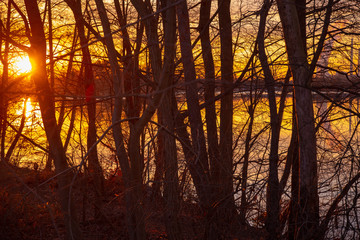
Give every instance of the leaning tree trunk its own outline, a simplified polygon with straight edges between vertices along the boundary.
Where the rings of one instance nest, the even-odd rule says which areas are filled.
[[[81,239],[81,232],[76,219],[76,214],[74,206],[69,194],[72,174],[69,170],[64,149],[61,141],[59,128],[58,128],[55,116],[55,108],[54,97],[49,85],[46,70],[46,41],[42,21],[36,0],[25,0],[25,3],[31,28],[31,37],[30,41],[31,45],[29,53],[33,70],[31,78],[35,85],[41,112],[43,122],[50,149],[51,156],[54,158],[55,170],[58,175],[57,179],[59,187],[58,193],[59,195],[61,207],[65,218],[66,234],[66,239]]]

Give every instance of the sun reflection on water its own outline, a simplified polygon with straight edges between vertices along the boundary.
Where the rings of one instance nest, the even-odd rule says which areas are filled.
[[[25,114],[25,125],[28,126],[32,125],[35,121],[39,122],[41,115],[39,108],[35,107],[37,106],[37,103],[32,101],[33,100],[29,97],[25,98],[24,98],[19,102],[20,104],[20,106],[16,108],[16,115],[19,116],[23,116],[21,115]]]

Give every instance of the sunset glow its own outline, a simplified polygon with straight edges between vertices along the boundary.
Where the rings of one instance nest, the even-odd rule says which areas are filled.
[[[360,240],[360,0],[275,0],[183,0],[0,0],[0,239],[129,239],[233,239]]]

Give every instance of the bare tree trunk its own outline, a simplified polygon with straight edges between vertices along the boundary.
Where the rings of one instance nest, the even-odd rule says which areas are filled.
[[[170,89],[164,96],[162,103],[159,108],[161,118],[161,122],[166,129],[167,130],[161,129],[159,137],[163,139],[162,141],[164,146],[161,149],[161,156],[164,160],[165,174],[164,193],[164,197],[166,202],[166,206],[164,215],[167,234],[169,239],[183,239],[180,225],[178,221],[178,217],[180,208],[179,181],[178,178],[177,155],[176,143],[174,136],[169,133],[174,133],[174,112],[172,108],[172,94]]]
[[[290,145],[288,149],[288,158],[292,158],[292,164],[291,187],[291,192],[290,209],[288,223],[288,240],[293,240],[297,239],[298,227],[298,223],[299,205],[300,203],[299,199],[300,195],[299,186],[300,177],[299,160],[299,148],[298,139],[297,124],[295,116],[295,105],[293,108],[293,127]]]
[[[248,205],[246,197],[246,192],[247,188],[249,159],[250,152],[251,148],[251,142],[254,119],[254,115],[256,106],[253,101],[251,102],[249,107],[248,108],[250,121],[249,122],[245,143],[245,147],[244,160],[242,169],[241,184],[241,200],[239,216],[241,225],[245,225],[246,223],[246,214]]]
[[[217,211],[219,215],[217,217],[222,220],[224,225],[221,228],[223,234],[227,234],[230,228],[238,225],[236,208],[234,199],[233,186],[233,158],[232,160],[233,154],[232,150],[233,138],[232,128],[233,122],[233,95],[232,91],[233,87],[233,71],[232,28],[230,10],[230,6],[231,0],[218,0],[219,12],[220,42],[221,40],[221,75],[222,93],[226,93],[221,99],[220,122],[220,154],[222,161],[219,174],[219,195],[218,202],[221,198],[221,203],[218,207]]]
[[[128,157],[127,153],[125,149],[123,137],[122,132],[122,128],[120,123],[122,112],[122,100],[121,73],[120,68],[117,62],[117,56],[116,51],[112,37],[111,33],[110,24],[107,16],[106,11],[104,4],[102,0],[96,0],[97,9],[99,13],[101,20],[104,32],[105,38],[105,43],[107,47],[108,51],[108,56],[113,77],[113,84],[115,95],[115,100],[113,114],[112,113],[113,132],[116,149],[117,157],[119,161],[123,175],[123,179],[125,184],[125,203],[127,208],[126,215],[126,221],[129,235],[129,239],[133,240],[137,238],[137,233],[136,228],[137,224],[136,220],[136,216],[133,210],[137,207],[133,190],[131,190],[132,184],[131,182],[133,177],[131,171]]]
[[[4,92],[0,94],[0,130],[1,136],[0,153],[1,161],[5,160],[8,161],[5,157],[5,143],[7,124],[7,119],[8,103],[7,96],[4,90],[7,86],[8,82],[8,71],[9,61],[8,63],[9,45],[10,24],[11,10],[11,0],[8,1],[8,6],[6,26],[5,33],[4,54],[5,55],[1,56],[3,65],[2,74],[1,84],[1,88]],[[3,31],[3,29],[0,30]],[[0,47],[2,47],[1,44]]]
[[[53,58],[54,60],[53,47],[53,34],[52,15],[52,9],[51,0],[47,0],[48,11],[48,15],[49,33],[49,59],[50,63],[49,65],[50,83],[50,87],[53,91],[54,89],[55,82],[54,80],[55,76],[54,69],[54,63]]]
[[[212,102],[206,105],[205,111],[206,115],[206,120],[207,136],[209,157],[210,167],[210,172],[212,184],[219,182],[219,169],[221,168],[221,164],[218,141],[217,124],[217,120],[215,104],[215,75],[214,64],[210,39],[209,27],[210,21],[211,0],[202,0],[200,10],[200,17],[198,29],[199,30],[202,49],[202,54],[204,63],[205,75],[205,81],[204,85],[205,91],[205,102]],[[217,189],[212,189],[216,192],[213,193],[216,194]]]
[[[183,65],[186,85],[186,97],[191,131],[192,147],[195,154],[193,157],[197,159],[191,159],[189,170],[196,170],[191,172],[196,175],[192,175],[193,179],[201,204],[205,209],[209,209],[211,200],[209,196],[210,192],[209,166],[208,161],[205,139],[200,109],[197,89],[195,69],[191,46],[189,22],[189,17],[186,0],[177,5],[176,10],[181,52],[181,57]]]
[[[76,212],[69,192],[69,188],[71,183],[71,178],[72,174],[69,170],[65,153],[60,136],[60,132],[56,122],[55,113],[55,107],[54,98],[48,82],[48,79],[46,73],[46,43],[43,25],[36,0],[25,0],[25,3],[31,28],[31,33],[32,37],[30,39],[31,46],[29,55],[30,55],[33,71],[31,78],[35,85],[46,135],[49,143],[51,155],[54,159],[56,173],[59,174],[57,179],[59,187],[59,195],[61,207],[65,218],[66,234],[66,239],[80,239],[83,237],[76,219]]]
[[[134,212],[136,235],[136,239],[143,239],[146,237],[145,230],[144,215],[142,207],[143,197],[143,177],[144,159],[140,149],[141,147],[140,140],[144,126],[137,127],[137,120],[130,120],[130,134],[128,148],[128,153],[131,164],[131,187],[134,197],[137,201],[134,205],[131,211]],[[115,7],[122,31],[123,36],[124,68],[123,75],[124,87],[124,91],[127,96],[126,99],[126,103],[124,109],[128,117],[132,119],[139,117],[141,108],[140,101],[138,96],[140,92],[140,85],[136,67],[135,66],[135,58],[133,54],[129,37],[126,27],[126,19],[120,8],[120,3],[116,0],[115,3]],[[137,44],[141,44],[141,41]]]
[[[266,88],[267,88],[270,112],[271,136],[271,140],[269,162],[269,176],[267,194],[267,212],[266,227],[269,234],[269,239],[273,239],[275,240],[279,238],[280,231],[279,226],[280,198],[280,194],[278,174],[278,167],[279,157],[278,152],[280,136],[280,130],[281,122],[278,115],[275,91],[275,81],[271,72],[267,59],[264,40],[266,20],[268,12],[271,6],[270,1],[265,1],[261,12],[258,37],[258,41],[259,57],[264,74]]]
[[[72,43],[70,50],[69,58],[66,71],[64,86],[64,91],[69,91],[68,86],[69,80],[72,79],[72,75],[75,52],[76,44],[78,38],[77,33],[76,26],[74,29]],[[62,126],[65,120],[65,97],[63,97],[63,102],[62,100],[60,108],[59,112],[58,123],[59,128],[62,128]],[[66,146],[65,143],[64,146]]]
[[[211,0],[201,0],[200,15],[198,30],[200,34],[202,53],[204,63],[205,77],[204,90],[205,102],[208,102],[205,108],[206,128],[210,169],[211,193],[210,199],[214,206],[216,206],[219,199],[219,193],[221,192],[221,188],[220,184],[221,180],[220,171],[223,166],[221,160],[218,139],[217,117],[215,103],[215,70],[211,44],[210,40],[209,25],[210,24]],[[217,222],[219,219],[213,214],[207,214],[207,222],[205,238],[211,238],[216,239],[220,237],[218,233],[219,227]]]
[[[74,35],[71,47],[71,51],[69,57],[69,61],[67,65],[67,67],[64,86],[65,91],[68,91],[68,82],[72,75],[72,70],[74,59],[75,51],[74,51],[77,39],[77,32],[75,28],[74,29]],[[64,143],[64,148],[65,152],[66,152],[68,145],[70,141],[71,135],[74,125],[76,109],[78,102],[74,101],[73,104],[73,108],[70,120],[69,128],[68,130],[66,139]],[[61,102],[60,111],[59,109],[58,125],[59,129],[61,129],[63,124],[65,120],[65,97],[62,97],[63,101]],[[49,155],[47,159],[44,171],[51,171],[53,160],[51,156]],[[50,87],[51,85],[51,79],[50,81]],[[50,88],[53,89],[55,88]]]
[[[75,18],[76,24],[78,31],[82,53],[82,63],[84,67],[84,76],[80,76],[81,85],[84,87],[89,121],[88,125],[87,140],[87,148],[88,150],[95,144],[97,139],[96,128],[96,109],[95,88],[94,75],[93,73],[91,57],[88,45],[88,41],[85,35],[84,27],[84,23],[82,11],[81,6],[81,1],[75,1],[67,0],[66,2],[72,10]],[[94,185],[95,201],[95,218],[98,218],[100,216],[99,209],[101,206],[101,199],[104,191],[103,187],[103,183],[104,179],[102,169],[99,162],[97,150],[96,145],[89,154],[88,157],[88,166],[90,178]]]
[[[155,169],[154,178],[154,182],[152,185],[152,200],[155,200],[162,195],[161,193],[161,189],[163,185],[164,181],[164,171],[165,173],[164,164],[164,159],[161,153],[164,151],[164,139],[159,136],[157,143],[154,144],[154,151],[156,151],[154,158]],[[161,113],[160,109],[157,114],[158,116],[159,122],[161,123],[160,119],[162,119]]]
[[[140,93],[140,83],[138,71],[138,58],[136,57],[139,53],[139,47],[141,44],[141,37],[143,34],[143,30],[141,27],[138,30],[137,34],[140,34],[140,39],[137,35],[136,44],[136,48],[133,54],[132,47],[130,41],[130,37],[126,27],[127,22],[126,19],[126,15],[124,8],[122,11],[121,9],[119,0],[114,0],[115,7],[119,21],[123,38],[123,48],[124,80],[124,91],[126,94],[126,100],[125,111],[128,117],[131,118],[139,117],[141,109],[141,102],[138,96]]]
[[[157,85],[154,95],[150,100],[150,102],[144,110],[142,115],[139,120],[131,124],[130,125],[129,151],[129,155],[132,167],[131,168],[134,179],[135,196],[141,201],[143,197],[142,192],[142,182],[143,160],[139,151],[139,139],[146,124],[148,123],[158,107],[163,96],[162,92],[168,83],[167,74],[170,62],[165,62],[162,67],[161,54],[161,50],[159,46],[158,27],[157,19],[153,14],[151,3],[148,1],[144,2],[139,0],[131,0],[132,3],[143,20],[143,25],[144,23],[149,49],[149,55],[154,81]],[[138,212],[137,220],[143,221],[143,217],[141,212]],[[145,235],[139,235],[138,238],[144,239]],[[141,221],[137,224],[142,224]]]
[[[176,51],[176,17],[175,6],[163,12],[164,46],[165,44],[164,55],[164,81],[166,82],[164,88],[168,89],[164,94],[159,109],[160,121],[166,129],[161,131],[159,138],[164,139],[160,142],[164,143],[161,154],[164,163],[165,171],[164,196],[166,201],[165,218],[166,231],[169,239],[183,239],[180,225],[178,219],[180,208],[179,181],[178,177],[177,154],[177,149],[175,139],[173,135],[175,124],[173,104],[173,87],[172,89],[174,70],[175,68],[174,59]],[[173,2],[172,0],[161,0],[161,7],[165,8]]]
[[[315,132],[313,104],[311,91],[309,88],[311,85],[311,72],[307,60],[307,55],[304,48],[305,44],[302,37],[298,15],[295,1],[289,1],[277,0],[278,7],[283,29],[288,56],[289,62],[293,77],[295,93],[296,118],[298,127],[300,164],[300,185],[299,234],[299,239],[307,239],[313,235],[319,224],[319,212],[318,179],[317,171],[316,140]],[[305,7],[303,4],[301,7]]]
[[[150,2],[145,2],[138,0],[132,0],[133,4],[140,15],[144,19],[144,23],[149,47],[151,66],[155,83],[157,84],[157,88],[147,107],[143,111],[142,115],[136,120],[130,120],[130,135],[128,141],[128,159],[131,163],[131,169],[128,162],[120,162],[123,172],[128,174],[127,179],[128,183],[127,187],[129,192],[130,199],[128,211],[131,213],[129,224],[129,229],[130,239],[146,239],[143,206],[143,172],[144,160],[140,150],[140,140],[145,126],[151,119],[160,103],[166,83],[165,73],[166,67],[162,68],[161,55],[157,30],[157,19],[152,15],[152,8]],[[96,2],[101,19],[105,34],[108,35],[105,39],[107,43],[108,49],[111,49],[112,55],[109,59],[111,64],[116,64],[115,50],[111,35],[110,25],[106,14],[106,10],[102,1],[98,0]],[[121,147],[118,152],[123,156],[118,156],[124,158],[127,151],[123,148],[123,144],[121,132],[117,132],[117,136],[114,135],[115,141],[121,140],[122,143],[116,145]],[[115,108],[113,116],[120,121],[121,113],[120,108]],[[116,94],[119,102],[114,104],[120,106],[121,99],[120,94]],[[120,93],[119,90],[114,89],[116,93]],[[114,134],[118,130],[114,128]],[[111,71],[115,72],[115,69]]]

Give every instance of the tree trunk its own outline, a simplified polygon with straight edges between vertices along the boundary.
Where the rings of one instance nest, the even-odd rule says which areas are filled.
[[[219,194],[221,186],[219,184],[221,180],[220,171],[222,167],[218,139],[217,117],[215,103],[215,70],[211,44],[210,40],[209,25],[210,24],[211,0],[201,0],[200,15],[198,30],[200,35],[205,74],[204,91],[205,102],[208,103],[205,108],[206,130],[207,136],[210,171],[211,190],[212,194],[209,196],[213,206],[215,206],[219,200]],[[217,222],[219,219],[212,214],[208,214],[207,219],[206,234],[205,238],[211,238],[216,239],[219,237],[218,230],[220,229]]]
[[[8,74],[9,61],[8,57],[9,53],[9,42],[11,15],[11,0],[8,1],[8,6],[6,26],[5,33],[4,54],[5,55],[1,56],[3,65],[2,74],[1,84],[1,88],[3,92],[0,95],[0,130],[1,136],[0,153],[1,161],[7,161],[9,160],[5,158],[5,143],[7,124],[7,122],[8,100],[4,90],[6,89],[8,82]],[[0,30],[3,31],[3,29]],[[1,44],[0,47],[2,47]]]
[[[122,113],[122,102],[121,73],[120,68],[117,62],[117,55],[111,33],[110,25],[104,4],[102,0],[96,0],[97,9],[102,23],[105,37],[105,41],[108,51],[108,56],[112,73],[115,98],[114,108],[112,116],[113,129],[113,133],[116,149],[117,157],[119,161],[123,175],[123,179],[125,184],[125,202],[127,210],[126,213],[126,222],[130,239],[132,240],[137,239],[137,231],[136,227],[137,225],[135,212],[133,211],[137,206],[136,198],[132,189],[132,174],[127,153],[125,149],[121,126],[120,122]],[[141,231],[145,234],[145,228]]]
[[[189,17],[186,0],[176,5],[176,11],[178,22],[178,27],[181,52],[181,59],[183,64],[185,83],[186,81],[186,94],[187,106],[191,131],[192,147],[195,154],[189,164],[189,170],[195,169],[191,171],[197,175],[192,175],[193,179],[200,201],[200,203],[204,209],[209,209],[211,200],[209,197],[210,192],[209,189],[210,185],[209,174],[209,167],[204,133],[197,90],[196,77],[195,69],[190,38]]]
[[[222,91],[225,95],[221,98],[220,121],[220,154],[222,161],[219,174],[219,195],[218,202],[221,198],[221,204],[219,205],[217,210],[219,219],[222,219],[223,225],[221,228],[223,234],[227,234],[228,230],[233,226],[230,225],[236,226],[237,222],[237,215],[233,190],[233,158],[232,160],[233,154],[232,150],[233,138],[232,128],[233,122],[233,95],[232,91],[233,87],[233,72],[232,29],[230,10],[230,0],[218,0],[219,12],[220,42],[221,40],[221,77]]]
[[[166,207],[164,212],[167,235],[169,239],[183,239],[180,225],[178,221],[178,217],[180,209],[179,184],[178,176],[177,155],[177,151],[176,144],[174,136],[169,134],[174,132],[174,115],[171,101],[172,99],[171,94],[170,89],[164,96],[162,103],[159,108],[159,112],[163,113],[159,116],[162,116],[161,123],[167,130],[162,129],[160,133],[159,137],[163,139],[162,141],[164,145],[161,149],[162,149],[161,156],[164,160],[165,174],[164,192],[164,196],[166,203]]]
[[[94,75],[93,73],[91,57],[88,45],[88,41],[85,35],[84,27],[84,23],[82,11],[81,6],[81,1],[75,1],[67,0],[66,2],[72,10],[75,18],[76,24],[78,31],[82,53],[82,63],[84,67],[84,76],[80,76],[80,80],[84,89],[86,99],[89,122],[88,124],[87,141],[87,147],[88,151],[95,144],[97,139],[96,128],[96,109],[95,88]],[[99,210],[101,207],[101,200],[104,190],[103,182],[104,180],[102,169],[99,162],[97,150],[96,146],[92,148],[92,149],[88,156],[88,168],[91,181],[94,185],[95,201],[95,218],[97,219],[100,215]]]
[[[46,5],[47,3],[48,11],[48,15],[49,33],[49,65],[50,83],[50,87],[53,91],[54,89],[55,81],[55,75],[54,68],[55,62],[52,60],[54,60],[53,45],[53,29],[52,20],[53,22],[52,15],[52,7],[51,0],[47,0]]]
[[[114,0],[116,12],[119,20],[121,29],[123,42],[123,51],[124,79],[124,91],[126,95],[126,104],[124,108],[126,113],[129,118],[139,117],[141,109],[141,102],[139,97],[140,91],[140,83],[138,71],[138,58],[139,50],[135,50],[133,54],[132,47],[130,41],[130,37],[126,25],[127,23],[125,15],[120,8],[120,4],[119,0]],[[136,47],[137,46],[141,45],[141,38],[139,39],[137,35]],[[142,34],[143,31],[140,27],[138,34]]]
[[[251,104],[248,108],[250,121],[249,122],[245,143],[245,147],[244,160],[242,169],[241,182],[241,200],[239,216],[240,222],[242,225],[246,225],[246,214],[248,205],[246,195],[248,176],[249,156],[250,156],[251,146],[252,133],[254,120],[254,116],[256,105],[254,102],[249,103]]]
[[[260,18],[259,30],[257,42],[258,40],[259,57],[264,74],[265,80],[265,85],[268,93],[268,97],[270,112],[271,140],[269,162],[269,176],[267,192],[267,212],[266,227],[269,234],[269,239],[273,239],[275,240],[279,238],[279,227],[280,197],[278,173],[278,167],[279,157],[278,152],[280,136],[280,127],[281,123],[277,111],[277,107],[275,91],[275,81],[271,72],[267,59],[264,40],[266,20],[268,12],[271,6],[270,1],[265,1],[262,10]]]
[[[293,127],[290,145],[288,149],[288,158],[290,157],[292,160],[292,164],[291,187],[291,192],[290,209],[288,223],[288,240],[293,240],[297,239],[298,228],[298,224],[299,204],[300,204],[299,199],[300,194],[299,187],[300,176],[299,161],[299,148],[298,139],[297,124],[295,116],[295,105],[293,108]]]
[[[161,155],[164,163],[165,171],[164,196],[166,203],[165,214],[165,222],[168,239],[183,239],[180,225],[178,219],[180,208],[179,182],[178,177],[177,154],[176,142],[173,135],[175,125],[173,103],[172,104],[173,87],[172,89],[174,70],[175,68],[174,59],[176,51],[176,14],[174,6],[163,12],[164,44],[164,81],[166,82],[164,88],[168,89],[164,94],[159,109],[160,122],[167,130],[162,129],[159,136],[162,140],[163,145]],[[163,0],[160,7],[164,8],[172,3],[172,0]]]
[[[205,102],[211,102],[205,106],[205,111],[208,147],[210,167],[210,172],[211,180],[212,184],[219,182],[219,169],[221,168],[220,153],[219,153],[217,120],[215,104],[215,75],[214,64],[210,39],[209,27],[210,21],[211,0],[202,0],[200,10],[200,17],[198,29],[199,30],[202,50],[202,54],[204,63],[205,75],[205,81],[204,85],[205,91],[204,95],[205,97]]]
[[[311,84],[311,74],[307,60],[307,55],[304,49],[305,44],[302,37],[298,15],[295,1],[289,1],[277,0],[278,7],[283,29],[289,62],[293,77],[295,93],[296,119],[298,128],[299,144],[300,170],[300,195],[299,218],[299,239],[309,239],[314,233],[319,224],[319,206],[318,185],[316,146],[316,139],[314,121],[314,116],[312,96],[310,88]],[[303,4],[301,7],[305,7]]]
[[[50,147],[50,151],[55,163],[55,171],[59,175],[57,179],[59,187],[58,191],[62,210],[65,218],[66,234],[66,239],[81,239],[82,235],[76,219],[76,212],[69,192],[72,176],[71,172],[69,170],[65,153],[60,136],[60,132],[56,122],[55,113],[55,107],[54,98],[48,82],[46,70],[46,43],[43,25],[36,0],[25,0],[25,3],[31,28],[31,34],[32,36],[30,40],[31,45],[30,50],[30,57],[33,71],[31,77],[32,80],[35,84],[43,122],[47,138]]]

